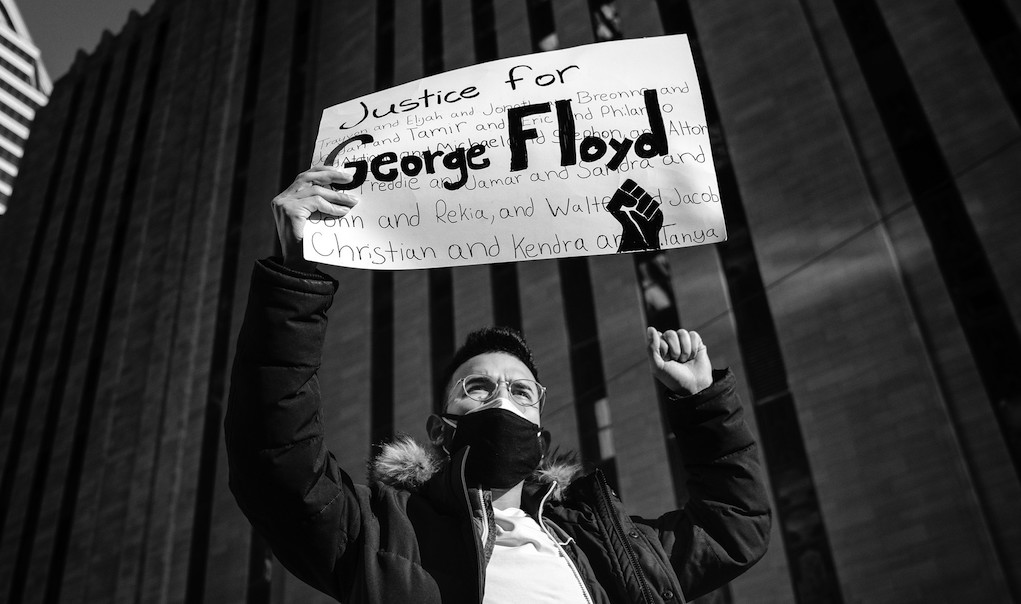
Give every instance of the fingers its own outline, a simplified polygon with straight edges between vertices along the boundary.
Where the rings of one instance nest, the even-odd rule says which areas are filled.
[[[331,184],[342,184],[351,182],[353,179],[353,170],[340,168],[335,166],[317,165],[299,175],[295,180],[313,183],[328,187]]]
[[[649,205],[642,213],[645,218],[651,221],[655,218],[658,213],[662,217],[662,211],[660,208],[660,204],[654,200],[655,203]]]
[[[692,346],[691,358],[695,358],[703,354],[707,354],[707,347],[705,346],[701,337],[698,333],[694,331],[689,332],[691,338]]]
[[[316,185],[332,189],[332,185],[347,183],[353,181],[353,170],[342,169],[331,166],[317,165],[297,175],[292,183],[281,195],[288,195],[292,196],[304,191]]]
[[[662,362],[674,361],[684,363],[694,360],[705,348],[701,337],[697,332],[682,329],[676,330],[668,330],[662,333],[650,326],[647,330],[650,358]]]
[[[297,199],[301,199],[315,196],[323,199],[330,203],[350,208],[359,203],[360,198],[354,194],[334,190],[330,188],[319,185],[313,185],[297,192],[294,196]]]
[[[673,330],[669,330],[663,334],[663,338],[667,343],[669,347],[669,354],[668,358],[671,360],[675,360],[680,357],[682,350],[682,340],[679,333]]]
[[[313,205],[311,209],[324,215],[335,217],[341,217],[347,214],[354,204],[347,205],[335,204],[326,199],[322,196],[317,195],[309,199]]]
[[[638,200],[637,209],[644,217],[650,217],[654,210],[659,207],[659,202],[648,193],[644,191],[642,195]]]
[[[651,363],[656,367],[661,367],[664,363],[664,357],[667,353],[666,344],[663,340],[659,331],[650,326],[647,329],[648,355]]]
[[[615,213],[621,210],[627,197],[626,193],[618,189],[611,198],[606,207],[608,212]]]

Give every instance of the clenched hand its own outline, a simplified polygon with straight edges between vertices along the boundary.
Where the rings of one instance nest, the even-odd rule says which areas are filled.
[[[653,373],[660,381],[672,391],[683,394],[695,394],[712,384],[712,369],[706,348],[697,332],[684,330],[669,330],[662,333],[650,326],[647,330],[648,354]]]
[[[360,200],[356,195],[331,189],[331,185],[350,182],[352,177],[351,173],[331,166],[318,165],[298,175],[289,187],[272,199],[272,206],[278,235],[281,245],[284,264],[293,268],[308,270],[313,264],[303,259],[301,242],[305,225],[309,217],[316,213],[334,217],[341,217],[347,214]]]

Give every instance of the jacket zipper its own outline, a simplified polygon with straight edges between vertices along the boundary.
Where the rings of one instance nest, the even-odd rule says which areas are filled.
[[[483,492],[481,489],[476,491],[478,495],[480,509],[483,513],[483,521],[481,524],[481,529],[480,542],[482,546],[482,550],[484,553],[489,537],[489,520],[490,520]]]
[[[538,514],[539,524],[548,537],[553,541],[561,555],[567,562],[584,596],[587,603],[594,604],[589,591],[580,575],[580,573],[570,556],[556,537],[548,528],[543,517],[543,512],[546,501],[556,487],[555,481],[541,501]],[[569,536],[565,545],[571,541]]]
[[[472,534],[472,539],[477,565],[477,576],[478,602],[481,604],[484,596],[484,578],[483,555],[480,549],[478,540],[479,536],[474,529],[474,522],[472,514],[472,506],[466,483],[465,472],[466,458],[469,451],[462,457],[459,470],[460,474],[460,484],[467,508],[468,516]]]
[[[624,532],[622,524],[616,514],[613,510],[609,500],[609,487],[603,475],[598,473],[600,487],[599,491],[600,501],[604,508],[604,512],[611,519],[614,531],[620,539],[623,544],[626,555],[638,578],[643,600],[650,604],[654,602],[647,580],[636,555],[630,544],[629,536]]]

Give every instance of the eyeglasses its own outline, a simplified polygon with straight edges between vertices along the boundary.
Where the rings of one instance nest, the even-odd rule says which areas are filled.
[[[541,411],[545,398],[546,388],[534,380],[529,379],[499,380],[491,376],[478,374],[473,374],[464,377],[458,381],[466,396],[471,399],[478,402],[486,402],[495,396],[501,384],[506,384],[509,393],[516,404],[525,407],[537,407]]]

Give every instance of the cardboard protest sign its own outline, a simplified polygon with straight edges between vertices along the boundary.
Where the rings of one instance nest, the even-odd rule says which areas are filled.
[[[665,249],[724,241],[726,234],[700,92],[686,35],[608,42],[494,61],[410,82],[325,109],[312,161],[354,170],[354,181],[343,187],[362,197],[362,202],[341,219],[314,215],[304,233],[304,257],[317,262],[368,269],[413,269]]]

